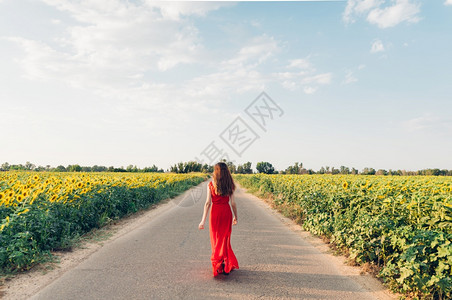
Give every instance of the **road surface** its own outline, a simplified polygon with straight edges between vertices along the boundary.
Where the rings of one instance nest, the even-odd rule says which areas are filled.
[[[213,278],[211,269],[208,221],[204,230],[197,230],[206,194],[206,181],[198,187],[198,191],[202,191],[201,200],[194,201],[190,191],[165,205],[172,205],[148,222],[108,243],[77,266],[65,272],[62,276],[34,295],[33,299],[215,299],[379,299],[374,292],[367,290],[349,274],[344,274],[339,265],[332,260],[331,256],[323,253],[282,222],[280,218],[258,199],[239,188],[236,192],[239,222],[233,229],[231,243],[241,269],[232,271],[229,276],[221,275],[217,278]],[[173,204],[182,201],[177,205]]]

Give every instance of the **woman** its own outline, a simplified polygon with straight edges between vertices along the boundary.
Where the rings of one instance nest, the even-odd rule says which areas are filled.
[[[213,275],[216,276],[221,273],[228,275],[231,270],[239,268],[237,260],[231,247],[230,241],[232,226],[237,224],[237,210],[234,195],[235,185],[231,175],[226,164],[222,162],[216,164],[214,168],[213,179],[208,185],[207,193],[207,197],[204,208],[202,219],[199,225],[199,229],[203,229],[209,208],[212,205],[209,221],[210,236],[212,252],[211,258],[213,270]],[[233,216],[231,211],[232,206]]]

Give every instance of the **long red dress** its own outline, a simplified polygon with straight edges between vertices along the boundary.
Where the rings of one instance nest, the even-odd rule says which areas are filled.
[[[212,205],[209,221],[210,236],[212,252],[211,258],[213,271],[213,275],[216,276],[223,271],[222,263],[224,263],[224,270],[227,274],[233,269],[238,269],[239,267],[237,259],[231,247],[230,241],[232,228],[232,215],[231,208],[229,204],[229,196],[222,196],[216,195],[212,182],[209,182],[209,188],[211,193]]]

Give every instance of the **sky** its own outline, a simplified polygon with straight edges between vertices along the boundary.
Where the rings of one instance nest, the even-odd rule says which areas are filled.
[[[37,165],[61,165],[150,166],[154,164],[165,169],[180,161],[197,160],[204,163],[214,163],[223,157],[236,163],[267,161],[280,171],[297,162],[302,162],[304,167],[318,170],[321,166],[413,170],[428,168],[452,168],[452,0],[367,0],[280,2],[183,2],[67,0],[0,0],[0,163],[24,164],[27,160]]]

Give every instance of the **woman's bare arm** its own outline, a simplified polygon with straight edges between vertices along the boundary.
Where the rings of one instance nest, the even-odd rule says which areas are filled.
[[[233,212],[234,215],[233,220],[233,225],[236,225],[238,220],[237,213],[237,209],[235,199],[235,197],[233,193],[230,197],[231,201],[231,205]]]
[[[204,229],[204,226],[207,216],[211,203],[211,195],[210,190],[208,185],[207,188],[207,193],[206,202],[205,202],[203,214],[202,219],[198,227],[200,229]]]

